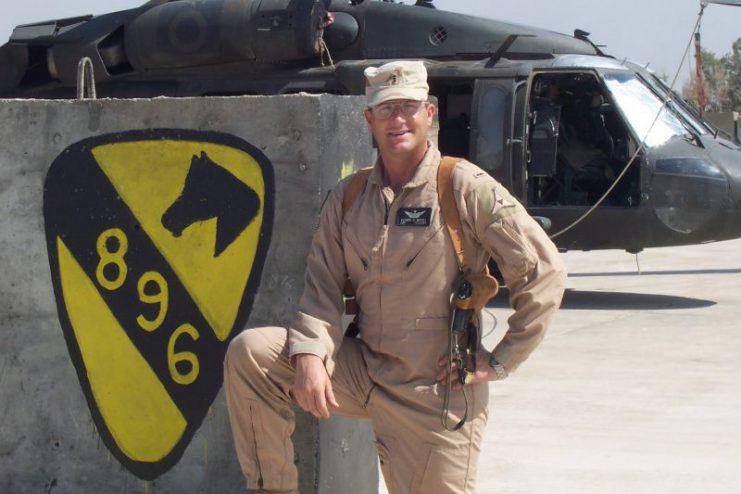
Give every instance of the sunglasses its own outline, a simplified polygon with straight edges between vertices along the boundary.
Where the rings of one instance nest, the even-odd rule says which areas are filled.
[[[370,110],[375,117],[380,120],[384,120],[388,119],[395,114],[397,108],[398,108],[402,116],[409,118],[415,116],[420,109],[426,103],[423,101],[406,100],[399,102],[390,102],[382,103],[370,109]]]

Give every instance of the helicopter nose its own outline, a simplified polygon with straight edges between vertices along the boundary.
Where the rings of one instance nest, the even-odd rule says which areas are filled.
[[[736,146],[736,149],[732,149],[732,146],[723,144],[723,149],[720,153],[722,160],[720,164],[724,170],[728,178],[729,186],[728,192],[729,196],[729,206],[725,230],[724,239],[731,239],[741,237],[741,146]]]

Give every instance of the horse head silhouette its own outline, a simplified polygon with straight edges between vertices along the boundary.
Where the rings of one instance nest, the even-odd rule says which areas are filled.
[[[261,203],[259,196],[253,189],[212,160],[203,150],[199,156],[193,156],[183,190],[173,204],[166,210],[161,219],[162,225],[176,237],[181,236],[184,230],[196,223],[217,217],[217,224],[214,257],[218,256],[231,245],[255,218],[260,211]]]

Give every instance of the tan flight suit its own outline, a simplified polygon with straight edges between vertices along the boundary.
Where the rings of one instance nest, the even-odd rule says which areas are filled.
[[[438,362],[446,353],[451,291],[459,269],[450,238],[440,214],[437,189],[438,150],[431,144],[415,175],[397,196],[383,185],[381,169],[377,163],[365,187],[342,221],[342,199],[349,180],[344,180],[330,194],[308,256],[305,285],[293,327],[248,329],[235,338],[229,348],[225,364],[225,385],[238,457],[249,487],[279,490],[296,489],[297,477],[290,435],[293,430],[290,389],[294,378],[289,356],[305,352],[323,357],[340,409],[331,413],[372,420],[384,477],[390,493],[474,493],[477,461],[488,412],[488,382],[469,386],[469,420],[460,431],[450,432],[441,427],[442,386],[436,385]],[[473,270],[483,270],[490,255],[496,261],[509,288],[514,314],[508,319],[509,329],[493,353],[511,374],[540,342],[560,303],[564,287],[565,271],[557,250],[542,229],[501,185],[476,166],[461,160],[453,174],[454,194],[459,208],[468,260]],[[344,338],[342,289],[347,270],[353,282],[360,309],[360,339]],[[462,392],[453,390],[450,424],[455,424],[464,411]]]

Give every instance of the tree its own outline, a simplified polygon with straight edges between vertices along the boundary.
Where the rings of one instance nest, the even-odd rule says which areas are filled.
[[[706,107],[702,110],[716,112],[741,111],[741,37],[735,41],[731,52],[719,58],[713,53],[703,49],[702,54],[703,72],[705,83]],[[692,103],[695,107],[699,108],[697,97],[697,78],[693,75],[692,79],[683,86],[682,93],[684,97]]]
[[[732,109],[736,111],[741,111],[741,37],[734,42],[732,53],[726,56],[728,58],[727,62],[727,66],[729,86],[728,98]]]

